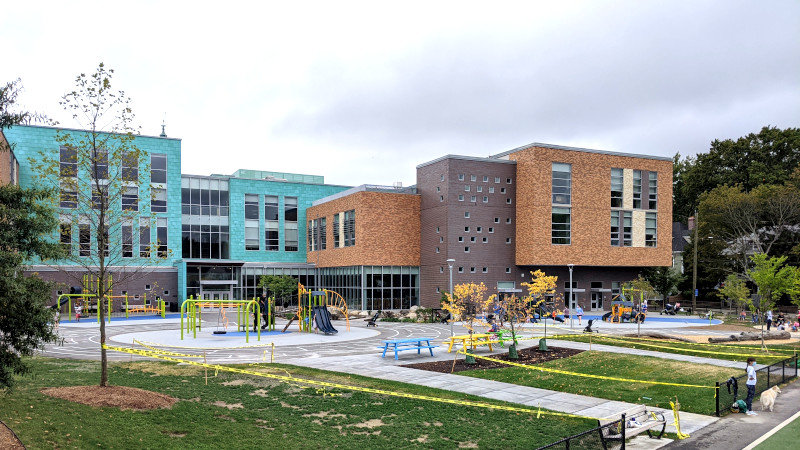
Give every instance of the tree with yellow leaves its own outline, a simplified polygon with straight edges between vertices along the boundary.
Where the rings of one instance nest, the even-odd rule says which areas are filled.
[[[484,312],[494,301],[496,294],[486,297],[487,287],[482,283],[478,284],[472,283],[462,283],[454,286],[454,292],[445,294],[446,299],[442,302],[442,308],[450,313],[450,322],[457,320],[462,321],[464,327],[468,329],[470,334],[473,334],[475,326],[487,325],[485,321],[478,319],[478,315]]]
[[[558,276],[549,276],[541,270],[531,271],[531,282],[522,283],[523,287],[527,288],[528,292],[527,296],[518,301],[519,305],[512,306],[529,312],[530,316],[535,318],[536,311],[544,311],[543,307],[548,296],[554,295],[558,280]],[[544,314],[540,313],[541,320],[546,324]],[[514,347],[518,343],[514,340]],[[546,327],[545,329],[545,337],[546,335]]]

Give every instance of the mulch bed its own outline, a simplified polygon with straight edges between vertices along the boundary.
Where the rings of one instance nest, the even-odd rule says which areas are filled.
[[[479,358],[476,358],[476,364],[466,364],[464,355],[453,356],[456,360],[454,368],[453,360],[440,361],[403,365],[406,367],[443,373],[452,373],[471,370],[477,370],[492,369],[504,367],[509,367],[508,365]],[[536,364],[568,357],[581,353],[583,350],[555,347],[548,347],[548,351],[539,351],[538,348],[531,348],[518,350],[519,359],[511,361],[516,363],[530,365]],[[503,360],[509,360],[507,352],[501,354],[487,355],[494,359]],[[480,356],[481,352],[476,354]]]
[[[95,407],[115,407],[124,410],[140,410],[164,408],[170,408],[178,399],[160,393],[134,388],[122,386],[104,386],[95,385],[91,386],[73,386],[42,389],[40,392],[46,395]]]

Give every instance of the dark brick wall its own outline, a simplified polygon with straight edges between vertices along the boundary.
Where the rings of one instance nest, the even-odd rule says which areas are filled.
[[[146,269],[140,273],[123,275],[119,273],[111,272],[114,282],[113,295],[120,295],[124,291],[128,291],[129,301],[133,301],[133,296],[139,295],[141,300],[146,292],[148,300],[156,295],[160,296],[167,301],[178,301],[178,275],[176,270],[168,270],[150,271]],[[40,268],[35,271],[42,279],[56,283],[56,287],[52,292],[50,304],[55,304],[58,297],[57,291],[61,290],[65,293],[69,293],[69,286],[81,286],[84,272],[80,271],[62,271]],[[165,290],[169,292],[169,295],[163,295]],[[151,290],[144,289],[150,284]],[[25,273],[30,276],[32,270]]]

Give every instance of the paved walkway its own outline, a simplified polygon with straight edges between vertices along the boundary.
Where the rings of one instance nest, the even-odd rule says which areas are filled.
[[[451,331],[461,335],[467,330],[456,325],[397,323],[380,322],[378,328],[366,328],[363,320],[352,320],[349,333],[344,322],[338,321],[333,324],[341,332],[332,336],[291,331],[287,333],[274,332],[262,334],[260,342],[252,333],[247,344],[244,334],[233,329],[225,335],[213,335],[216,328],[208,322],[196,338],[187,333],[180,339],[180,319],[152,319],[145,320],[113,321],[107,328],[111,345],[134,346],[134,339],[170,348],[205,349],[209,362],[230,364],[262,361],[274,342],[276,362],[404,382],[480,396],[490,400],[498,400],[590,417],[609,417],[635,406],[634,404],[462,376],[413,369],[402,365],[419,361],[453,360],[443,346],[435,350],[436,357],[421,357],[412,352],[402,353],[398,362],[391,357],[382,358],[377,347],[381,340],[414,337],[429,337],[438,343],[450,336]],[[99,358],[97,322],[84,319],[79,323],[61,323],[61,333],[65,339],[64,346],[49,346],[44,353],[49,356],[94,359]],[[593,344],[593,350],[642,355],[720,366],[742,368],[740,363],[707,358]],[[710,331],[679,330],[686,327],[708,324],[707,320],[693,320],[680,317],[648,321],[640,329],[671,334],[730,334],[725,331],[715,333]],[[681,416],[681,429],[684,433],[693,434],[717,422],[718,418],[683,412]],[[604,333],[629,333],[639,328],[635,324],[602,324]],[[657,448],[672,441],[648,439],[644,437],[631,443],[630,448]],[[588,350],[589,344],[548,339],[548,345]],[[568,323],[548,326],[548,334],[564,332],[570,328]],[[544,331],[544,327],[539,324],[525,329],[522,333],[538,335]],[[668,423],[667,430],[674,432],[673,413],[668,409],[664,414]],[[521,342],[521,349],[537,345],[537,339]],[[128,355],[110,352],[110,359],[130,359]],[[575,321],[572,331],[582,330]],[[276,329],[283,329],[283,323],[279,320]]]

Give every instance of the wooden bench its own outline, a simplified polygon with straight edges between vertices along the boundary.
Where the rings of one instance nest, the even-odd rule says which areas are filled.
[[[494,334],[487,333],[485,334],[459,335],[449,337],[445,343],[449,342],[448,353],[450,353],[455,343],[460,342],[465,351],[468,346],[469,347],[474,350],[477,345],[488,345],[490,351],[492,351],[492,344],[496,344],[499,343]]]
[[[664,434],[666,425],[666,421],[663,413],[650,411],[646,405],[640,405],[624,411],[619,415],[598,420],[598,425],[602,427],[600,432],[602,440],[621,441],[627,439],[646,431],[649,437],[660,439]],[[660,431],[656,436],[650,431],[661,426]],[[609,427],[608,425],[620,421],[620,417],[622,421]],[[635,424],[631,423],[635,420]]]
[[[418,354],[421,354],[421,349],[428,349],[433,357],[433,348],[439,347],[436,345],[431,345],[432,338],[405,338],[407,339],[387,340],[383,341],[384,345],[379,347],[383,349],[382,357],[385,357],[387,350],[392,349],[394,352],[395,360],[398,360],[398,353],[402,351],[411,350],[417,350]]]

